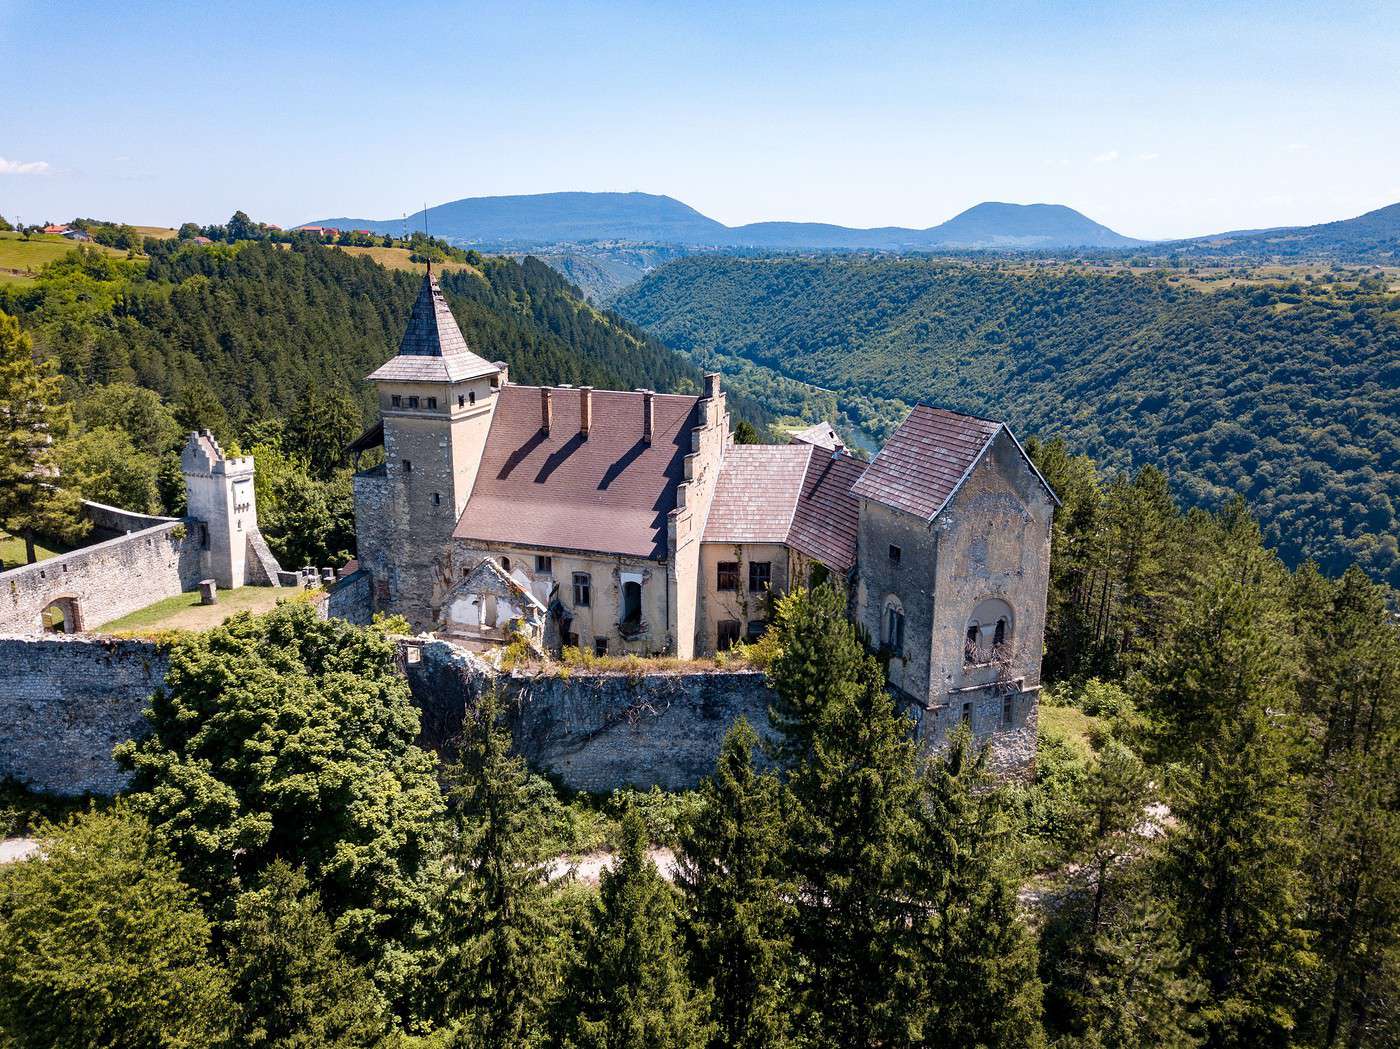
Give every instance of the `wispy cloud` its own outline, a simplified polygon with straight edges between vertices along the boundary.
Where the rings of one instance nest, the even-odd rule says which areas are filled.
[[[1145,152],[1139,154],[1137,158],[1139,161],[1146,162],[1154,161],[1160,158],[1160,153],[1154,152]]]
[[[0,174],[7,175],[41,175],[49,173],[51,169],[49,164],[44,161],[26,161],[10,160],[0,155]]]
[[[1103,164],[1115,162],[1120,159],[1120,152],[1114,148],[1093,157],[1092,162],[1096,164]]]
[[[1307,151],[1310,147],[1305,143],[1296,142],[1288,144],[1286,148],[1289,153],[1297,153]]]

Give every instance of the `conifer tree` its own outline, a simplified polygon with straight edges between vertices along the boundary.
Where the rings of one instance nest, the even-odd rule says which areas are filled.
[[[47,535],[75,541],[87,528],[79,514],[80,498],[77,492],[64,486],[54,467],[53,442],[66,434],[70,424],[68,408],[59,401],[60,380],[50,363],[35,360],[31,337],[20,329],[18,320],[0,310],[0,524],[25,541],[27,561],[32,564],[37,560],[36,536]]]
[[[490,1048],[529,1045],[538,1038],[548,974],[548,934],[542,910],[547,884],[542,824],[531,800],[524,760],[511,753],[511,734],[501,723],[501,702],[494,689],[483,695],[466,719],[457,763],[449,770],[451,809],[457,831],[453,866],[460,874],[449,899],[444,922],[445,961],[439,979],[446,980],[448,1009],[459,1016],[466,1044]]]
[[[572,963],[560,1007],[557,1043],[579,1049],[697,1049],[708,1044],[711,1034],[706,996],[693,990],[678,943],[676,897],[646,853],[644,822],[630,806],[622,818],[620,849],[612,869],[602,874],[599,903],[582,954]]]
[[[853,680],[828,682],[823,688],[836,692],[811,726],[811,757],[790,771],[790,868],[797,883],[795,943],[801,958],[799,1000],[801,1037],[823,1044],[861,1046],[899,1042],[908,1038],[913,1019],[910,994],[910,858],[918,785],[911,723],[896,712],[879,664],[867,656],[858,665]],[[814,637],[828,636],[824,622],[812,623]]]
[[[1205,1028],[1205,1044],[1213,1049],[1285,1044],[1295,1025],[1295,1011],[1312,963],[1300,919],[1303,901],[1300,875],[1302,792],[1287,762],[1288,750],[1280,715],[1264,692],[1217,723],[1192,766],[1183,775],[1171,807],[1180,826],[1169,841],[1164,869],[1165,887],[1180,919],[1183,941],[1204,984],[1206,996],[1200,1012]]]
[[[235,1011],[234,1036],[238,1044],[273,1049],[296,1049],[309,1045],[346,1049],[381,1045],[389,1031],[384,1000],[365,971],[347,960],[336,946],[334,932],[304,874],[278,860],[267,869],[261,887],[238,898],[235,919],[227,926],[228,960]]]
[[[780,601],[775,618],[781,652],[771,668],[770,678],[776,697],[770,706],[770,721],[780,738],[773,748],[775,758],[782,766],[791,766],[811,756],[814,732],[826,709],[855,696],[867,656],[847,613],[845,597],[835,585],[825,583],[809,591],[795,590]]]
[[[918,1005],[918,1044],[932,1046],[974,1045],[994,1049],[1042,1046],[1044,1039],[1041,1021],[1042,993],[1035,944],[1020,917],[1017,904],[1018,878],[1012,850],[1014,828],[1004,800],[990,785],[985,767],[985,751],[977,753],[967,729],[957,730],[943,755],[931,761],[924,777],[923,803],[918,809],[918,837],[912,852],[911,898],[916,901],[914,954],[918,962],[910,992]]]
[[[777,778],[756,771],[752,755],[760,740],[751,726],[741,717],[726,734],[714,773],[700,785],[701,808],[681,830],[677,882],[683,893],[695,983],[712,991],[711,1015],[716,1024],[711,1046],[739,1049],[770,1049],[788,1044],[790,1008],[784,993],[791,959],[790,929],[792,887],[781,870],[784,835]]]

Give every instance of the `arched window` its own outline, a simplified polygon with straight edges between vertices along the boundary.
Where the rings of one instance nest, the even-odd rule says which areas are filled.
[[[891,596],[885,601],[882,628],[882,645],[892,656],[901,657],[904,652],[905,615],[901,604],[896,597]]]
[[[511,563],[509,557],[502,556],[501,561],[501,566],[503,571],[509,574],[511,567]]]
[[[1009,657],[1014,631],[1014,616],[1011,608],[1004,600],[989,597],[978,603],[966,629],[965,638],[965,666],[983,665]]]

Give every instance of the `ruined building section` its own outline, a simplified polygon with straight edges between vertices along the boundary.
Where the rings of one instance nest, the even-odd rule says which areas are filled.
[[[198,548],[204,577],[214,579],[220,588],[277,585],[278,564],[258,529],[254,484],[254,462],[251,456],[227,458],[212,434],[208,430],[190,433],[180,456],[187,494],[187,512]]]
[[[977,738],[994,738],[993,760],[1003,771],[1029,767],[1033,754],[1048,583],[1051,525],[1057,498],[1005,424],[919,405],[853,487],[860,502],[856,619],[888,657],[890,682],[911,704],[919,717],[921,738],[938,746],[958,724],[967,723]]]

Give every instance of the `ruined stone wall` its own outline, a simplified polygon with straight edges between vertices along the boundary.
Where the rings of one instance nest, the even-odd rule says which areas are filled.
[[[151,693],[162,683],[167,669],[166,655],[151,641],[72,637],[32,637],[0,636],[0,778],[11,776],[33,789],[64,795],[111,794],[123,787],[128,778],[111,759],[112,749],[120,742],[143,735],[148,725],[142,715]]]
[[[192,536],[185,535],[186,523],[168,520],[161,524],[76,550],[70,553],[0,573],[0,632],[43,633],[42,613],[49,604],[61,598],[71,599],[80,611],[80,628],[91,629],[185,590],[193,589],[201,577],[201,550]]]
[[[571,789],[606,792],[625,785],[679,789],[692,787],[712,771],[725,733],[737,717],[745,716],[762,735],[769,731],[767,708],[771,693],[759,672],[719,672],[626,674],[574,672],[568,675],[511,673],[498,679],[506,697],[515,745],[531,766]],[[475,657],[443,642],[407,643],[404,664],[416,706],[423,715],[423,745],[442,749],[459,735],[464,712],[496,678],[492,669]]]
[[[339,618],[357,625],[368,625],[373,618],[372,579],[369,573],[362,569],[338,580],[322,594],[317,603],[318,612],[322,618]]]

